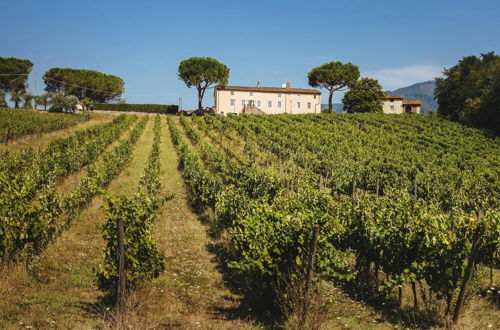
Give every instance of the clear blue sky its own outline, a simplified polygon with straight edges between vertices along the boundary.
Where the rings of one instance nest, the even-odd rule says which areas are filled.
[[[200,1],[117,1],[113,0],[57,1],[47,0],[41,1],[3,0],[0,24],[0,56],[30,59],[38,76],[37,91],[44,87],[40,77],[50,67],[64,67],[92,69],[120,76],[125,80],[125,99],[131,103],[176,103],[181,95],[187,108],[195,107],[195,90],[187,88],[176,76],[178,62],[192,56],[212,56],[231,68],[229,83],[235,85],[254,85],[258,80],[265,86],[278,86],[287,80],[297,87],[307,87],[307,73],[311,68],[332,60],[351,62],[359,66],[363,75],[378,78],[385,89],[392,89],[431,79],[464,56],[490,51],[500,52],[500,0],[370,1],[277,1],[223,0]],[[203,105],[213,105],[213,98],[209,92]],[[34,74],[30,79],[30,91],[34,90]],[[327,100],[323,93],[323,104]]]

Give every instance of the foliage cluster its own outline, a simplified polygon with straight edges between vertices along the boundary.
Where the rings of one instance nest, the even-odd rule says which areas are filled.
[[[328,102],[329,106],[329,112],[333,113],[332,101],[333,93],[336,91],[342,90],[346,88],[351,88],[359,78],[360,75],[359,68],[355,65],[351,63],[343,63],[339,61],[327,63],[312,69],[308,74],[308,82],[310,86],[317,88],[323,88],[328,90],[329,94]]]
[[[7,58],[0,57],[0,91],[11,94],[11,98],[14,103],[16,108],[18,108],[20,100],[19,95],[26,92],[28,76],[32,69],[33,64],[30,60],[14,58],[13,57]],[[4,101],[1,97],[0,101]]]
[[[500,57],[494,53],[490,52],[479,57],[473,56],[464,57],[458,64],[444,71],[444,78],[436,78],[435,96],[439,104],[438,113],[445,118],[480,128],[486,128],[494,131],[497,135],[500,134]]]
[[[69,96],[62,95],[64,94],[56,93],[58,94],[51,94],[50,99],[50,105],[49,112],[61,112],[74,113],[76,109],[76,106],[79,100],[75,97]]]
[[[363,78],[359,80],[345,93],[342,101],[344,110],[348,113],[352,113],[359,112],[357,113],[370,112],[382,112],[382,106],[386,96],[377,80],[369,78]]]
[[[119,77],[113,75],[105,74],[97,71],[82,69],[60,68],[52,68],[44,74],[43,79],[46,85],[46,91],[52,93],[61,93],[67,96],[74,96],[80,100],[87,98],[95,102],[108,102],[118,98],[124,93],[124,81]]]
[[[183,81],[189,88],[193,86],[197,89],[198,95],[198,109],[202,110],[202,100],[207,89],[214,84],[224,86],[228,83],[230,69],[225,65],[215,59],[208,57],[191,57],[191,58],[181,61],[178,68],[178,78]]]

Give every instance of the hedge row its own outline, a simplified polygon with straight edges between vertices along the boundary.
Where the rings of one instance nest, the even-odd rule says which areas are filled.
[[[115,111],[136,112],[154,113],[165,114],[174,114],[178,112],[178,105],[173,105],[151,104],[119,104],[99,103],[95,103],[95,110]]]

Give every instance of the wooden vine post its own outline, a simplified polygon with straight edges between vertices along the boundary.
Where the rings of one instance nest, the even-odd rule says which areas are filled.
[[[417,193],[418,191],[417,180],[415,177],[414,184],[414,202],[418,201],[417,200]]]
[[[478,213],[478,221],[477,226],[474,232],[473,237],[472,243],[471,252],[469,256],[467,265],[462,282],[459,294],[456,303],[452,319],[453,323],[456,324],[458,320],[464,301],[466,288],[469,281],[472,276],[474,268],[475,260],[477,256],[478,251],[481,244],[480,233],[482,217],[481,216],[481,210]]]
[[[120,314],[124,314],[125,310],[126,290],[126,259],[124,237],[124,223],[122,217],[117,217],[116,221],[118,241],[118,276],[117,299],[117,304]]]
[[[304,302],[302,307],[302,311],[300,321],[301,326],[304,326],[307,318],[309,303],[310,290],[314,269],[315,257],[317,246],[318,239],[319,235],[320,225],[316,223],[313,228],[313,233],[312,238],[310,243],[309,258],[309,262],[306,277],[304,295]]]

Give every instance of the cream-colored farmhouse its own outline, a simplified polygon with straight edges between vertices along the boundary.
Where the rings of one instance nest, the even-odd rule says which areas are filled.
[[[274,114],[285,113],[296,114],[317,113],[321,113],[321,92],[313,89],[291,88],[289,82],[280,87],[261,87],[258,82],[255,87],[235,86],[217,86],[214,91],[214,96],[215,102],[214,109],[216,113],[221,114],[235,113],[240,114],[250,113],[257,114]]]
[[[386,95],[386,99],[383,104],[383,113],[394,114],[411,113],[415,113],[420,114],[421,102],[418,100],[404,100],[404,97],[400,95]]]

